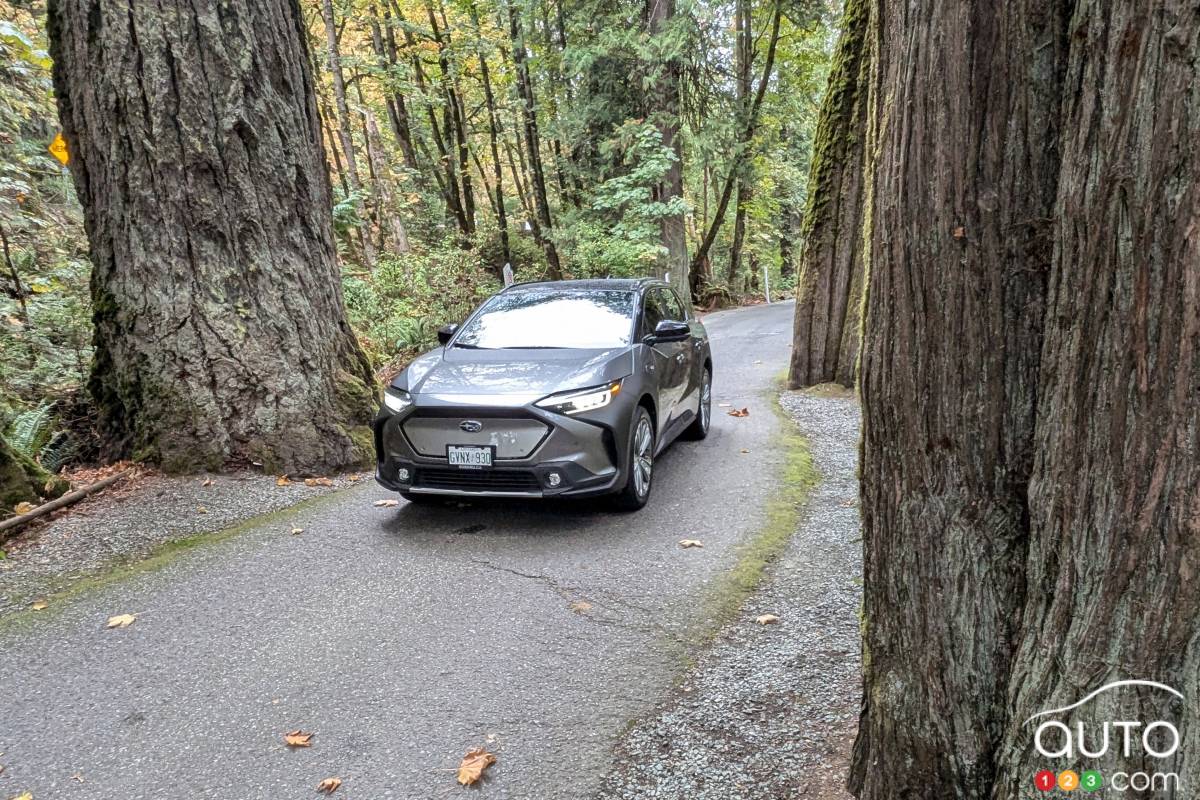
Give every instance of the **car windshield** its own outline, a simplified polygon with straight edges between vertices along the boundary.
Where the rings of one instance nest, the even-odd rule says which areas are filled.
[[[547,289],[509,292],[498,295],[489,300],[477,315],[467,323],[455,339],[455,346],[482,349],[564,348],[583,349],[605,349],[630,344],[635,313],[635,292],[621,290]]]

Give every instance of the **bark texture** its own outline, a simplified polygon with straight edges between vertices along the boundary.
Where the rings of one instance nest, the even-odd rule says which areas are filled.
[[[844,8],[840,38],[835,52],[828,86],[819,114],[810,171],[808,201],[800,231],[801,247],[792,356],[789,371],[789,387],[793,389],[832,382],[853,388],[860,337],[864,263],[863,255],[864,195],[864,166],[870,62],[866,55],[870,0],[848,0]]]
[[[91,381],[110,455],[133,455],[178,471],[251,461],[282,472],[326,470],[360,460],[356,437],[373,410],[370,370],[345,319],[332,238],[330,190],[301,16],[296,0],[131,3],[114,0],[52,0],[48,10],[57,99],[92,251],[96,354]]]
[[[680,95],[680,80],[681,66],[678,58],[672,57],[664,63],[656,64],[651,67],[655,75],[650,116],[662,136],[663,146],[671,150],[676,158],[667,173],[655,188],[654,200],[665,203],[683,196],[684,188],[682,136],[680,129],[681,108]],[[691,301],[691,287],[684,213],[665,217],[661,222],[660,241],[666,255],[660,262],[660,276],[669,275],[671,284],[685,301]],[[647,7],[647,27],[651,36],[661,35],[670,24],[676,13],[674,0],[649,0]]]
[[[1033,725],[1022,724],[1032,713],[1073,703],[1107,682],[1129,678],[1161,681],[1184,694],[1186,705],[1157,690],[1108,692],[1063,720],[1073,727],[1082,720],[1095,750],[1103,720],[1165,720],[1178,726],[1183,743],[1173,759],[1145,758],[1139,742],[1128,760],[1115,745],[1107,757],[1083,763],[1110,776],[1118,770],[1178,773],[1179,792],[1125,792],[1121,797],[1190,797],[1200,784],[1200,470],[1200,6],[1168,0],[1130,4],[1104,0],[1078,2],[1072,18],[1063,120],[1063,153],[1038,407],[1038,452],[1030,489],[1031,531],[1021,643],[1010,681],[1011,717],[995,799],[1030,795],[1034,768],[1080,769],[1080,763],[1049,763],[1032,749]]]
[[[1064,8],[1030,0],[978,2],[875,3],[870,27],[873,66],[870,260],[860,381],[864,409],[862,494],[865,580],[864,707],[850,785],[860,798],[989,798],[996,773],[996,758],[1007,705],[1008,674],[1025,587],[1026,487],[1033,463],[1034,416],[1046,275],[1051,261],[1050,222],[1057,177],[1058,114],[1052,113],[1063,62]]]

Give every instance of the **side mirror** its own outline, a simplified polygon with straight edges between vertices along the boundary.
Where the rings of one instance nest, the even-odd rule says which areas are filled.
[[[459,325],[456,323],[444,325],[437,330],[437,337],[440,344],[444,346],[449,343],[450,340],[458,329]]]
[[[658,323],[653,334],[648,339],[647,343],[651,344],[663,342],[674,342],[687,340],[691,334],[691,329],[688,323],[679,321],[663,320]]]

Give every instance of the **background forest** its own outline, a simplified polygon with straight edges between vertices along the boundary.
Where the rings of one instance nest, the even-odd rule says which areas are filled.
[[[792,286],[817,112],[828,74],[839,9],[819,0],[661,0],[649,3],[590,0],[302,0],[334,197],[333,213],[349,317],[374,369],[386,374],[433,341],[437,325],[458,319],[501,284],[503,266],[510,262],[517,280],[565,277],[667,275],[700,306],[733,303],[772,287]],[[47,149],[59,130],[46,39],[44,2],[0,2],[0,236],[4,237],[0,302],[0,424],[15,450],[38,459],[49,471],[90,454],[87,378],[91,355],[90,266],[81,213],[68,172]]]

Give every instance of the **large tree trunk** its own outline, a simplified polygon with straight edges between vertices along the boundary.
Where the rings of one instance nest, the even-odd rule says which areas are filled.
[[[230,0],[218,5],[168,0],[152,4],[100,0],[52,0],[48,7],[56,96],[91,246],[96,355],[90,382],[110,454],[158,461],[171,470],[188,470],[255,461],[278,472],[326,470],[360,461],[373,403],[370,369],[346,321],[332,239],[331,196],[298,0]]]
[[[1178,728],[1182,742],[1177,754],[1161,761],[1144,755],[1138,730],[1131,758],[1122,758],[1119,731],[1108,755],[1094,764],[1107,778],[1119,771],[1179,774],[1180,791],[1123,793],[1128,797],[1191,797],[1200,787],[1200,729],[1196,712],[1200,689],[1200,463],[1200,148],[1200,15],[1194,3],[1083,1],[1073,11],[1066,99],[1062,107],[1063,156],[1038,403],[1038,454],[1030,488],[1031,529],[1021,644],[1008,687],[1013,717],[1006,736],[996,800],[1027,790],[1035,770],[1077,768],[1075,762],[1046,760],[1030,748],[1036,724],[1022,724],[1031,714],[1071,704],[1105,683],[1125,678],[1154,679],[1183,693],[1186,705],[1161,690],[1113,690],[1060,719],[1074,728],[1082,720],[1094,750],[1104,720],[1169,721]]]
[[[491,81],[489,65],[482,47],[477,55],[488,118],[489,145],[491,154],[495,196],[494,207],[503,258],[506,264],[511,264],[512,259],[504,192],[503,171],[499,148],[499,141],[502,135],[496,103]],[[477,39],[482,39],[479,15],[474,0],[469,0],[468,9]]]
[[[664,63],[655,63],[649,66],[655,78],[650,116],[662,137],[662,144],[674,154],[675,159],[664,177],[655,188],[654,199],[659,202],[668,203],[674,199],[683,197],[683,154],[680,127],[680,66],[678,58],[672,57]],[[660,228],[660,241],[666,256],[660,260],[660,277],[666,275],[681,297],[690,302],[692,298],[684,214],[682,212],[662,218]],[[651,0],[647,5],[647,27],[651,36],[664,36],[675,14],[675,0]]]
[[[852,388],[860,336],[863,276],[864,166],[870,62],[866,55],[870,0],[847,0],[843,13],[841,33],[831,68],[829,84],[819,112],[808,185],[807,205],[800,228],[801,249],[792,352],[788,383],[792,389],[833,382]]]
[[[1055,112],[1065,42],[1063,7],[1033,0],[975,1],[936,6],[873,3],[871,55],[874,66],[872,167],[870,259],[860,385],[864,414],[861,487],[864,530],[864,706],[850,787],[862,798],[990,798],[996,771],[997,748],[1006,717],[1009,666],[1025,591],[1026,485],[1033,466],[1034,413],[1046,274],[1051,260],[1050,225],[1057,175],[1058,116]]]

